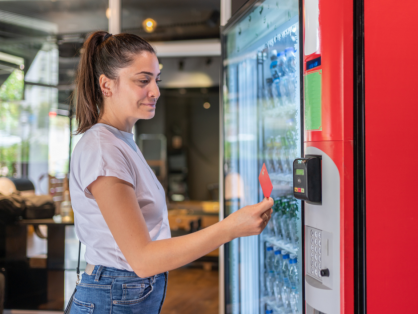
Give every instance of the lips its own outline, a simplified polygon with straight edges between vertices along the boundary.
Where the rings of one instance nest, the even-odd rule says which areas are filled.
[[[154,103],[142,103],[142,105],[147,106],[151,108],[155,108],[156,106],[156,104]]]

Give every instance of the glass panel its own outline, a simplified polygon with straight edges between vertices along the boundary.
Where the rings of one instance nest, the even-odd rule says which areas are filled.
[[[224,39],[224,49],[225,53],[223,79],[224,129],[225,216],[237,210],[241,207],[261,201],[263,196],[258,180],[258,176],[264,162],[273,184],[273,191],[271,196],[275,201],[273,218],[260,237],[249,237],[234,240],[226,246],[226,313],[302,313],[301,290],[302,286],[301,203],[292,196],[292,164],[294,159],[301,155],[300,102],[299,29],[298,0],[279,1],[258,1],[246,15],[231,26]]]

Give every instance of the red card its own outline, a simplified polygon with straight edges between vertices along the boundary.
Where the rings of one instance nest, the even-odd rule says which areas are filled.
[[[263,191],[264,196],[267,198],[269,198],[273,189],[273,185],[272,184],[266,167],[264,163],[263,165],[259,176],[259,180]]]

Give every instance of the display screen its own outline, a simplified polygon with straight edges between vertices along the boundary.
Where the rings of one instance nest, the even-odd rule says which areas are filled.
[[[308,70],[312,69],[321,65],[321,57],[317,58],[313,60],[307,62],[306,65],[306,69]]]
[[[296,169],[296,175],[304,175],[304,169]]]

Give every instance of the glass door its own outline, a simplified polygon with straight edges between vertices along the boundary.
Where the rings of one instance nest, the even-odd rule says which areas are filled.
[[[256,236],[236,239],[225,246],[225,313],[277,313],[302,313],[302,267],[303,263],[301,205],[299,201],[293,198],[292,183],[293,160],[301,154],[302,141],[301,134],[301,92],[299,22],[299,0],[274,1],[268,0],[253,2],[239,12],[239,17],[233,18],[231,23],[227,25],[223,33],[223,113],[224,137],[224,217],[242,207],[262,201],[263,195],[258,180],[258,176],[264,162],[273,184],[272,196],[275,200],[273,217],[261,236]]]

